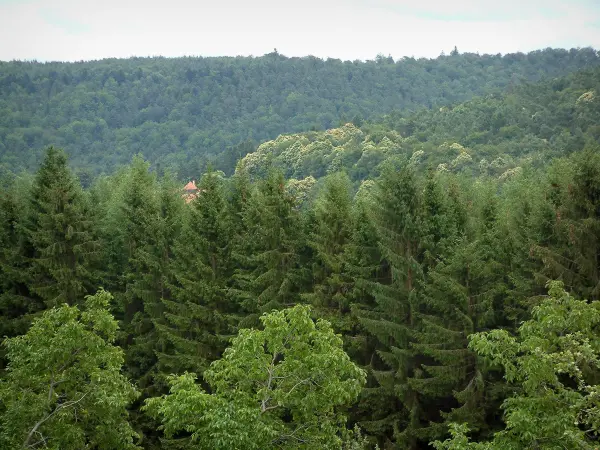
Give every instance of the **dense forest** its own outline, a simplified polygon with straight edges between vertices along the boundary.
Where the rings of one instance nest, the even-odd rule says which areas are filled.
[[[600,76],[595,50],[570,51],[553,50],[500,57],[452,54],[433,60],[378,60],[364,64],[288,58],[274,53],[261,58],[201,59],[137,59],[74,64],[0,63],[0,102],[22,105],[2,117],[0,192],[0,360],[0,449],[269,449],[416,450],[595,449],[600,443]],[[354,94],[312,92],[311,101],[264,129],[254,118],[271,121],[264,111],[224,106],[220,99],[208,104],[227,114],[240,114],[237,125],[215,112],[189,115],[181,121],[213,117],[215,124],[187,123],[208,140],[196,148],[179,141],[172,152],[152,143],[167,137],[174,109],[158,121],[126,122],[141,113],[138,102],[154,76],[162,80],[146,98],[176,104],[179,89],[199,81],[199,74],[180,79],[193,66],[212,66],[210,95],[223,95],[238,63],[245,80],[256,79],[273,111],[284,106],[289,79],[273,67],[299,67],[333,81],[363,78]],[[61,120],[105,121],[104,134],[95,137],[83,127],[67,142],[61,135]],[[412,66],[413,83],[400,103],[379,96]],[[83,98],[109,86],[123,86],[108,109],[92,110],[100,104]],[[145,124],[157,127],[150,141],[114,140]],[[336,112],[329,123],[305,119],[330,107]],[[330,89],[298,72],[298,84]],[[455,85],[439,81],[461,66]],[[44,138],[19,141],[37,126]],[[54,114],[38,105],[62,105],[64,114]],[[128,78],[139,67],[149,80]],[[38,89],[51,73],[57,83]],[[224,132],[215,141],[211,129]],[[101,114],[114,115],[112,124]]]
[[[506,177],[526,166],[543,167],[554,157],[566,155],[584,148],[586,142],[595,142],[600,136],[600,101],[596,98],[600,88],[600,69],[592,69],[533,84],[527,83],[512,89],[510,93],[483,96],[455,105],[416,112],[396,112],[358,127],[352,123],[322,132],[310,132],[282,135],[274,140],[265,142],[244,157],[241,163],[251,175],[262,175],[271,167],[281,169],[285,176],[300,179],[308,177],[320,178],[328,173],[343,170],[355,181],[377,177],[382,162],[391,158],[402,157],[412,158],[414,163],[421,167],[457,173],[468,173],[475,176],[486,175]]]
[[[204,170],[209,162],[229,174],[238,159],[262,141],[276,138],[279,134],[329,129],[352,120],[357,125],[395,110],[410,111],[454,105],[476,96],[503,92],[526,82],[566,75],[580,69],[596,67],[600,62],[597,52],[590,48],[569,50],[549,49],[524,54],[484,55],[454,52],[436,59],[392,58],[380,56],[373,61],[344,61],[311,57],[288,58],[275,52],[261,57],[211,58],[138,58],[72,63],[0,62],[0,161],[7,170],[34,169],[40,164],[43,147],[54,145],[67,150],[72,166],[90,174],[114,171],[118,166],[129,163],[133,155],[141,153],[157,168],[175,170],[182,176],[191,177]]]

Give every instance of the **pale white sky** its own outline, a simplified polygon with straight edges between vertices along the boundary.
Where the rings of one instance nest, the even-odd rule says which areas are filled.
[[[453,1],[431,0],[214,0],[0,0],[0,60],[87,60],[112,57],[147,56],[183,56],[262,55],[275,49],[287,56],[313,56],[347,59],[373,59],[379,53],[394,56],[437,57],[443,50],[447,53],[456,45],[461,52],[499,53],[524,52],[549,47],[592,47],[600,49],[600,0],[459,0]]]

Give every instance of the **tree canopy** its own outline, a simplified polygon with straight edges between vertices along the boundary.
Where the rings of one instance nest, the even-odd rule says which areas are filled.
[[[128,164],[134,154],[142,153],[155,167],[170,167],[187,177],[194,177],[212,159],[220,169],[233,170],[237,159],[252,150],[254,143],[276,138],[279,134],[328,129],[349,121],[358,124],[394,110],[411,111],[460,103],[474,96],[495,93],[514,88],[522,82],[562,76],[574,71],[597,66],[600,60],[595,49],[584,48],[567,50],[551,49],[504,55],[453,54],[432,59],[406,57],[397,61],[387,57],[364,62],[311,57],[289,58],[275,52],[261,57],[165,58],[133,58],[71,63],[0,62],[0,159],[9,170],[32,169],[40,162],[42,150],[50,144],[65,149],[83,176],[112,171],[120,165]]]
[[[299,448],[308,449],[341,448],[341,434],[344,430],[345,418],[341,407],[350,405],[358,395],[365,380],[365,373],[351,361],[343,349],[340,337],[335,335],[329,323],[323,320],[312,321],[307,307],[299,305],[290,309],[272,312],[261,317],[264,330],[243,329],[234,340],[221,360],[214,362],[204,375],[213,393],[207,393],[194,383],[195,376],[188,373],[170,379],[170,393],[162,397],[148,400],[147,407],[153,414],[161,416],[168,437],[180,431],[190,432],[192,441],[201,449],[230,449],[235,448],[254,449]]]

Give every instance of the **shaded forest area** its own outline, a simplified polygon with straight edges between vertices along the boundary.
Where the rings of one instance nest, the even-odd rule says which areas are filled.
[[[211,58],[138,58],[71,63],[0,62],[0,155],[3,168],[14,171],[35,169],[40,162],[43,149],[50,144],[63,148],[71,155],[71,164],[89,175],[114,171],[117,166],[130,163],[133,155],[141,153],[159,170],[170,168],[184,177],[193,177],[204,170],[209,160],[218,169],[231,173],[238,159],[262,141],[276,138],[279,134],[328,129],[352,120],[357,125],[395,110],[414,111],[457,104],[475,96],[501,92],[527,82],[565,75],[576,70],[598,66],[599,59],[595,50],[587,48],[570,50],[550,49],[525,54],[487,55],[453,53],[436,59],[403,58],[397,61],[383,57],[367,62],[312,58],[288,58],[275,52],[261,57]]]

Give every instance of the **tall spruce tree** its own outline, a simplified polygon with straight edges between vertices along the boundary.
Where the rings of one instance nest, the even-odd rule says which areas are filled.
[[[401,448],[414,448],[417,442],[415,430],[419,425],[419,400],[417,394],[406,381],[413,375],[415,367],[414,351],[411,346],[416,320],[416,297],[414,289],[422,274],[421,262],[418,260],[422,235],[420,214],[421,208],[421,197],[414,171],[410,165],[404,165],[398,169],[389,164],[384,170],[377,185],[373,204],[375,225],[379,241],[379,249],[387,267],[387,276],[378,283],[371,283],[377,305],[373,311],[361,311],[361,323],[378,341],[378,354],[381,362],[374,361],[371,366],[372,372],[379,385],[371,395],[379,395],[381,404],[385,405],[385,416],[379,420],[362,422],[368,432],[378,434]]]
[[[44,304],[41,298],[30,291],[31,277],[30,262],[34,252],[29,235],[24,227],[29,213],[31,183],[29,178],[21,177],[7,182],[0,193],[0,336],[7,337],[13,337],[25,333],[30,325],[33,314],[44,309]],[[4,350],[0,350],[0,369],[5,368]]]
[[[50,147],[47,151],[43,162],[34,179],[31,198],[30,219],[27,225],[34,250],[32,258],[32,290],[42,298],[48,307],[65,303],[73,305],[93,289],[94,274],[92,265],[99,246],[92,231],[93,223],[88,219],[87,207],[81,187],[67,166],[67,156],[63,151]]]
[[[420,296],[419,326],[412,347],[419,355],[419,366],[408,382],[412,389],[419,393],[423,407],[423,413],[420,419],[421,427],[417,434],[423,442],[442,436],[447,428],[444,423],[452,421],[468,422],[473,430],[485,428],[486,408],[490,403],[486,389],[486,373],[483,365],[468,348],[468,335],[487,328],[493,315],[491,298],[486,297],[484,280],[477,273],[486,262],[479,250],[480,241],[469,242],[465,239],[457,244],[449,258],[430,271]]]
[[[120,289],[116,293],[119,305],[118,317],[122,323],[121,344],[125,351],[125,369],[129,376],[135,380],[142,393],[140,403],[147,396],[162,392],[159,374],[157,353],[165,347],[156,328],[156,323],[162,321],[164,307],[161,299],[170,297],[168,282],[174,242],[178,232],[183,200],[180,188],[172,178],[166,177],[158,181],[155,173],[150,171],[149,164],[140,157],[135,157],[127,171],[122,175],[109,208],[113,215],[108,222],[106,229],[121,246],[123,254],[111,253],[109,259],[121,274],[117,282]],[[145,446],[150,447],[157,445],[157,424],[135,410],[132,414],[132,420],[137,430],[143,437]]]
[[[352,280],[346,275],[345,264],[345,258],[352,231],[350,185],[350,181],[345,173],[337,173],[328,176],[325,180],[323,187],[313,207],[314,221],[314,229],[308,239],[308,243],[314,253],[314,261],[312,269],[313,288],[312,292],[304,295],[305,299],[316,307],[316,313],[330,322],[336,331],[347,336],[353,327],[352,318],[350,314],[350,299],[348,295],[352,286]]]
[[[173,249],[174,257],[171,268],[171,298],[163,297],[164,323],[157,322],[159,334],[165,343],[165,349],[159,353],[159,370],[164,374],[191,372],[202,374],[212,361],[219,359],[227,344],[227,339],[236,328],[235,309],[227,295],[227,284],[231,275],[230,250],[229,246],[231,231],[224,192],[224,182],[216,172],[208,172],[200,179],[198,196],[187,205],[184,224]]]
[[[144,390],[151,385],[156,361],[153,347],[146,338],[154,332],[152,319],[159,311],[162,275],[158,270],[158,242],[160,231],[160,202],[156,175],[149,170],[149,164],[139,157],[135,157],[121,186],[118,198],[118,216],[115,224],[119,229],[114,231],[121,234],[125,256],[121,273],[122,291],[120,297],[122,311],[121,316],[123,326],[123,343],[126,353],[126,367],[130,374]]]
[[[477,218],[472,231],[459,235],[460,239],[434,268],[428,272],[420,297],[419,328],[412,347],[420,354],[420,365],[409,383],[420,395],[426,413],[422,417],[422,427],[418,433],[420,441],[424,442],[444,435],[447,429],[447,423],[453,421],[468,422],[471,428],[485,436],[494,421],[490,419],[500,407],[501,391],[498,387],[499,375],[493,372],[468,349],[468,335],[496,325],[507,324],[505,302],[509,284],[510,261],[507,257],[507,239],[499,219],[499,207],[496,197],[495,184],[480,185],[476,194],[474,214]]]
[[[295,206],[293,197],[286,192],[284,178],[280,172],[271,171],[266,179],[260,181],[248,201],[244,203],[242,213],[243,231],[236,241],[234,252],[238,266],[234,273],[234,282],[229,292],[235,302],[239,304],[247,314],[240,326],[258,325],[258,317],[263,312],[267,312],[297,303],[299,294],[298,252],[302,235],[300,212]]]
[[[559,161],[550,169],[550,183],[548,195],[553,202],[555,209],[555,223],[554,227],[555,237],[553,244],[537,248],[545,266],[544,274],[549,278],[562,280],[569,290],[591,300],[600,298],[600,158],[597,145],[575,155],[567,161]]]

